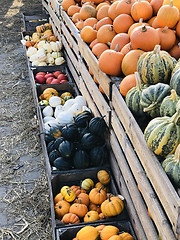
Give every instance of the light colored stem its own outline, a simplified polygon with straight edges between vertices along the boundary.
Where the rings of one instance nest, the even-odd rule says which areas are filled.
[[[178,97],[176,92],[173,88],[171,91],[171,100],[175,102],[178,101]]]
[[[138,72],[135,72],[136,86],[136,87],[139,92],[142,88],[142,85],[140,77]]]
[[[175,159],[180,161],[180,144],[179,144],[176,149],[175,152]]]

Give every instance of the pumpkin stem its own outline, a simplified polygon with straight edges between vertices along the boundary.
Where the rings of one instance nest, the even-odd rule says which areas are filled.
[[[112,24],[109,28],[110,32],[111,31],[115,30],[113,28],[113,26]]]
[[[105,185],[102,185],[99,190],[98,192],[100,193],[102,189],[104,186]]]
[[[119,44],[117,44],[114,50],[116,52],[118,52],[119,48]]]
[[[180,144],[179,144],[176,149],[175,152],[175,159],[180,161]]]
[[[154,48],[153,53],[155,54],[159,54],[160,52],[160,48],[161,46],[160,45],[156,45]]]
[[[144,112],[147,112],[152,110],[156,108],[158,103],[156,102],[153,103],[146,108],[143,109]]]
[[[111,194],[113,196],[110,192],[108,198],[109,202],[111,202]]]
[[[178,101],[178,97],[176,92],[173,88],[171,91],[171,100],[174,102]]]
[[[143,24],[142,27],[141,31],[144,32],[148,31],[147,30],[147,28],[145,24]]]
[[[139,23],[142,23],[143,22],[143,18],[140,18],[139,21]]]
[[[168,6],[173,7],[173,0],[171,0],[170,3],[170,5]]]
[[[136,86],[137,90],[140,91],[142,87],[141,80],[138,72],[135,72]]]
[[[178,46],[180,49],[180,43],[179,41]]]
[[[131,0],[127,0],[126,2],[127,4],[131,4]]]

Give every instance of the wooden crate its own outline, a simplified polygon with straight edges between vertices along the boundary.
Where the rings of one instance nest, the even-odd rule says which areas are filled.
[[[55,0],[49,0],[50,4],[50,5],[52,9],[57,15],[58,16],[60,16],[59,12],[60,14],[60,5],[59,1]]]

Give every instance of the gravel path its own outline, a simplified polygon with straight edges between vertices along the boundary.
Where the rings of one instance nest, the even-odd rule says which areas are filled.
[[[49,195],[46,175],[42,151],[38,134],[39,130],[36,115],[36,111],[32,95],[25,55],[21,43],[21,31],[23,30],[22,13],[32,13],[42,8],[41,0],[12,0],[4,1],[0,0],[1,5],[0,12],[0,30],[1,28],[0,43],[1,48],[0,57],[0,149],[0,239],[17,239],[21,240],[30,239],[44,239],[48,240],[52,238]],[[16,169],[19,165],[20,168]]]

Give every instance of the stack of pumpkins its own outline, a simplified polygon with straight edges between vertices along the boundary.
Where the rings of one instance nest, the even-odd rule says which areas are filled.
[[[98,0],[91,1],[89,0],[84,1],[76,0],[62,0],[62,6],[80,31],[81,38],[89,45],[93,53],[99,58],[99,68],[107,74],[115,76],[120,76],[122,72],[126,76],[132,74],[136,71],[137,61],[141,54],[147,51],[152,51],[156,45],[161,45],[161,50],[169,51],[170,55],[178,59],[180,56],[179,40],[180,34],[180,28],[179,15],[180,5],[179,0],[114,0],[111,5],[110,1]]]
[[[95,221],[119,215],[123,211],[124,207],[123,202],[119,196],[115,196],[109,192],[110,176],[108,172],[104,170],[100,170],[97,174],[98,181],[95,185],[92,179],[88,178],[83,180],[80,186],[73,185],[72,187],[67,186],[63,186],[60,191],[55,197],[54,200],[56,217],[61,220],[65,224],[74,224],[74,223]]]

